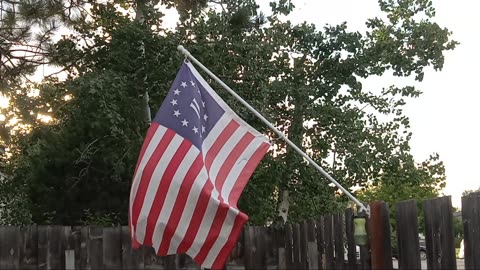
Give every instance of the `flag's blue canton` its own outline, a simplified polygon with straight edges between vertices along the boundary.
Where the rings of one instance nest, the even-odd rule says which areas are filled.
[[[160,108],[154,120],[157,123],[173,130],[178,134],[189,140],[201,150],[201,146],[204,139],[218,120],[223,115],[224,111],[198,81],[192,73],[188,66],[184,63],[179,71],[171,88]]]

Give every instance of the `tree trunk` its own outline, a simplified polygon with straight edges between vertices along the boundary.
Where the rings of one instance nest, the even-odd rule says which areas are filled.
[[[135,21],[140,22],[138,23],[145,24],[145,19],[147,8],[146,3],[147,5],[147,0],[136,0],[136,12]],[[144,115],[144,119],[147,125],[150,125],[151,121],[151,113],[149,105],[149,95],[147,90],[144,91],[143,97]],[[142,78],[138,78],[138,86],[141,90],[145,89],[145,83],[147,79],[146,72],[142,66],[142,72],[139,73],[146,75]],[[140,51],[142,55],[140,56],[144,61],[145,57],[145,45],[143,39],[140,42]]]
[[[278,206],[278,216],[283,219],[284,224],[288,218],[289,207],[291,202],[290,194],[290,190],[293,184],[299,184],[300,181],[297,169],[295,165],[300,163],[302,158],[298,153],[291,148],[287,146],[285,162],[286,160],[284,177],[281,182],[281,191],[279,195],[280,196]],[[292,104],[294,112],[291,119],[291,124],[288,129],[288,138],[301,149],[303,140],[304,105],[305,103],[302,91],[303,87],[292,87]],[[303,61],[295,61],[295,64],[303,64]],[[300,65],[300,67],[294,66],[294,68],[302,68]],[[298,181],[298,183],[294,183],[294,179]]]

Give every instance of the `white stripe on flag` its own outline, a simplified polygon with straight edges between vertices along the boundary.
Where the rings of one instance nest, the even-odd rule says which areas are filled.
[[[202,152],[204,159],[205,157],[212,146],[216,141],[221,133],[230,122],[231,121],[231,117],[225,113],[222,116],[208,134],[208,135],[204,140],[202,146]]]
[[[226,243],[231,233],[232,227],[233,229],[235,219],[238,213],[238,210],[234,209],[232,209],[228,211],[228,212],[218,237],[208,254],[204,262],[204,264],[207,268],[211,267],[218,255],[218,254]]]
[[[199,149],[192,145],[177,170],[173,178],[169,189],[166,195],[166,198],[158,219],[156,223],[154,232],[153,237],[153,243],[155,250],[158,250],[162,241],[165,228],[171,214],[177,198],[178,193],[186,175],[199,153]]]
[[[184,139],[180,136],[176,134],[166,149],[158,163],[151,177],[149,185],[147,189],[149,192],[146,193],[144,202],[142,206],[137,225],[136,238],[138,242],[143,244],[145,236],[148,216],[152,207],[153,202],[158,190],[159,185],[169,163],[175,153]]]
[[[203,167],[194,182],[191,190],[189,194],[177,228],[174,234],[169,247],[168,254],[174,254],[177,250],[185,235],[190,223],[198,200],[201,192],[208,178],[208,176],[205,168]]]
[[[190,248],[186,253],[193,258],[197,255],[201,248],[204,244],[209,232],[217,211],[220,202],[215,198],[210,197],[206,211],[203,218],[197,234]]]
[[[250,143],[243,153],[239,157],[234,166],[228,175],[226,180],[221,191],[221,196],[227,201],[229,205],[233,206],[229,199],[230,194],[238,179],[240,174],[248,162],[261,144],[265,142],[264,137],[255,137]]]
[[[217,179],[218,173],[222,166],[227,160],[227,158],[231,152],[241,139],[245,135],[246,131],[244,128],[238,127],[236,131],[232,135],[223,146],[213,162],[209,172],[210,179]],[[215,187],[212,193],[212,198],[218,198],[219,192],[214,184]],[[229,197],[225,198],[225,202]]]
[[[130,197],[130,212],[132,211],[133,203],[137,194],[138,189],[143,171],[146,165],[152,156],[154,151],[163,137],[166,132],[167,128],[162,126],[158,126],[157,131],[153,134],[150,142],[146,149],[135,174],[132,185]]]

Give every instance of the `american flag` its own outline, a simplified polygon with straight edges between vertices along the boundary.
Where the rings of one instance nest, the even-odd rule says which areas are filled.
[[[237,209],[237,202],[249,178],[270,147],[267,138],[244,122],[214,91],[190,63],[186,62],[181,67],[172,86],[149,129],[139,156],[131,189],[129,208],[129,222],[133,246],[137,247],[141,244],[154,247],[159,256],[184,253],[191,256],[196,263],[206,268],[219,268],[223,267],[240,234],[243,225],[249,218]]]

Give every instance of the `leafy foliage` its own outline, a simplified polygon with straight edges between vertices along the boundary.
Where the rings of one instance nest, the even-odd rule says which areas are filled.
[[[442,69],[443,52],[454,48],[456,43],[449,39],[450,32],[430,20],[435,13],[429,2],[417,0],[380,1],[381,8],[387,14],[388,20],[376,18],[368,21],[369,30],[365,33],[349,31],[346,23],[321,29],[306,23],[295,25],[280,19],[294,8],[290,1],[277,1],[271,4],[272,12],[268,17],[259,13],[254,0],[244,1],[233,0],[206,6],[203,1],[173,1],[168,4],[180,9],[181,18],[175,32],[161,28],[162,14],[153,8],[157,2],[121,2],[92,3],[88,20],[75,23],[74,32],[56,43],[49,59],[69,73],[65,82],[51,80],[37,86],[39,97],[28,97],[28,104],[11,96],[18,115],[48,114],[54,119],[47,124],[32,124],[32,132],[18,138],[12,147],[13,156],[8,163],[16,184],[24,185],[33,221],[69,224],[97,217],[115,217],[116,222],[126,223],[129,188],[137,156],[147,126],[143,124],[141,98],[146,89],[151,97],[150,107],[155,110],[163,99],[182,59],[173,52],[178,44],[183,44],[210,69],[268,118],[295,143],[303,148],[346,188],[356,187],[365,190],[365,196],[383,197],[397,184],[405,185],[404,195],[418,187],[440,189],[444,184],[443,166],[436,156],[417,166],[409,153],[409,122],[402,110],[407,98],[416,98],[421,92],[413,87],[387,87],[379,93],[363,88],[361,81],[373,75],[381,75],[391,71],[397,76],[414,76],[422,81],[424,68]],[[212,84],[231,107],[249,123],[272,138],[274,148],[261,164],[245,189],[239,205],[250,217],[252,223],[260,224],[275,221],[282,192],[289,191],[289,219],[293,221],[335,210],[345,205],[347,199],[337,192],[283,142],[279,140],[257,119],[216,85]],[[143,8],[144,22],[135,20],[128,11]],[[19,92],[28,94],[28,88]],[[187,6],[195,2],[200,5]],[[405,183],[399,181],[408,177]]]
[[[395,215],[396,211],[395,203],[402,201],[413,199],[417,200],[417,205],[420,210],[418,211],[419,229],[421,233],[424,233],[424,228],[423,201],[440,196],[440,192],[445,186],[445,169],[443,163],[439,159],[439,155],[432,155],[429,159],[419,164],[415,164],[411,156],[406,159],[401,160],[395,159],[388,166],[381,179],[377,185],[368,187],[359,194],[360,198],[366,201],[385,201],[389,206],[392,229],[396,230]]]
[[[473,193],[480,192],[480,186],[478,189],[474,190],[466,190],[462,192],[462,197],[468,196],[469,195]]]

